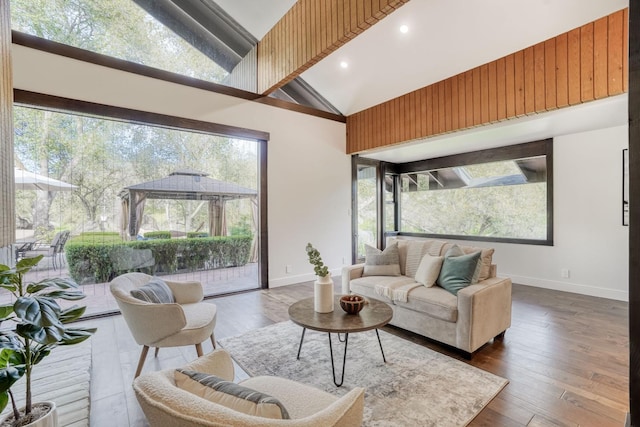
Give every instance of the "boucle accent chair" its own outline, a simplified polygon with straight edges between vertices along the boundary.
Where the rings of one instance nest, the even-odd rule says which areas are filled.
[[[174,303],[161,304],[146,302],[132,296],[130,291],[138,289],[150,282],[152,276],[141,273],[127,273],[113,279],[110,284],[110,289],[135,340],[138,344],[143,346],[135,376],[139,376],[141,372],[150,347],[156,347],[156,357],[160,347],[173,347],[189,345],[195,345],[198,356],[203,355],[201,343],[209,338],[215,349],[214,329],[216,322],[217,307],[210,303],[203,303],[203,289],[201,283],[194,281],[164,281],[173,294]]]
[[[343,427],[361,426],[363,420],[364,400],[364,389],[356,387],[340,398],[310,386],[282,378],[265,376],[255,377],[244,380],[240,384],[278,399],[288,411],[290,419],[272,419],[249,415],[210,401],[177,387],[174,378],[174,368],[162,371],[147,373],[137,378],[133,385],[137,398],[146,416],[150,426],[164,427],[227,426],[265,426],[328,427],[332,426]],[[182,368],[189,370],[215,375],[228,381],[234,381],[234,367],[229,353],[222,349],[217,349]]]

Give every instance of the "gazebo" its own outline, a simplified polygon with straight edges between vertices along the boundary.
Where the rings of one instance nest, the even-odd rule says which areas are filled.
[[[226,235],[225,214],[225,204],[227,200],[247,198],[252,199],[254,229],[256,229],[257,221],[257,191],[231,183],[221,181],[209,178],[207,173],[188,168],[175,171],[165,178],[133,185],[124,188],[119,194],[122,201],[121,232],[124,238],[135,239],[139,232],[144,210],[145,200],[150,199],[197,200],[209,202],[209,232],[211,236],[217,236]]]

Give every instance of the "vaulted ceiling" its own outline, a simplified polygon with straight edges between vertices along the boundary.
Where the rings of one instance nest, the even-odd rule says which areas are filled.
[[[385,4],[394,5],[390,13],[372,18],[370,27],[349,36],[341,47],[320,55],[322,59],[308,62],[294,74],[300,76],[274,95],[348,116],[535,44],[627,7],[629,0],[517,0],[492,0],[474,1],[452,0],[388,0]],[[511,135],[524,135],[528,138],[553,136],[552,132],[577,132],[596,125],[609,126],[620,124],[620,113],[626,109],[626,99],[598,103],[571,112],[559,111],[502,124],[497,133],[491,125],[474,133],[461,132],[436,138],[431,142],[454,137],[460,139],[458,147],[471,146],[485,148],[523,141],[514,141]],[[151,4],[176,4],[194,17],[216,8],[223,11],[241,29],[240,38],[263,40],[277,23],[292,10],[296,0],[155,0]],[[405,161],[425,156],[425,149],[414,144],[368,153],[370,157],[391,161]],[[451,145],[432,143],[429,150],[431,155],[449,154]],[[372,6],[371,0],[351,0],[352,7]],[[333,0],[334,6],[343,4],[341,0]],[[314,0],[299,0],[312,5]],[[406,26],[406,32],[400,32],[401,26]],[[139,4],[150,0],[134,0]],[[281,42],[278,48],[287,48]]]

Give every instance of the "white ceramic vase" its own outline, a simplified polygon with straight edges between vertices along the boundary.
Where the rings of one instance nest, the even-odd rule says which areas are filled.
[[[334,282],[329,274],[325,276],[318,276],[318,280],[314,284],[314,310],[319,313],[328,313],[334,311]]]
[[[58,427],[58,417],[57,408],[55,402],[49,401],[45,401],[41,402],[37,402],[32,405],[32,407],[44,404],[48,405],[51,409],[47,414],[33,422],[25,425],[24,427]],[[4,423],[6,419],[13,416],[12,412],[7,415],[0,421],[0,426]],[[20,410],[21,414],[24,409],[25,408],[21,408]]]

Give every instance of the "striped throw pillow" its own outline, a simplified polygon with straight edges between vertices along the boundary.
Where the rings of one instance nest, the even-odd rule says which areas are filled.
[[[210,401],[249,415],[275,419],[289,419],[290,417],[287,411],[279,400],[266,394],[232,382],[225,380],[213,375],[180,369],[176,369],[174,376],[177,387]]]
[[[152,277],[152,279],[146,284],[130,292],[133,297],[150,303],[157,303],[162,304],[175,303],[175,299],[169,286],[161,279],[157,277]]]

